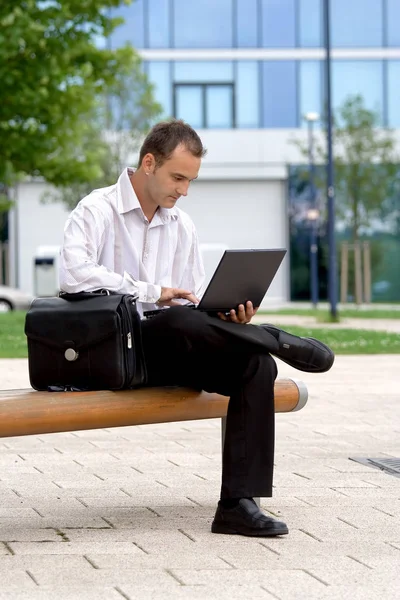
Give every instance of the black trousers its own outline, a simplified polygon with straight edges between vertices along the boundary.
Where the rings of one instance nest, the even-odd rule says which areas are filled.
[[[268,497],[272,495],[275,432],[274,387],[277,371],[275,362],[269,353],[277,344],[276,339],[259,326],[238,324],[223,321],[216,317],[212,317],[203,312],[179,306],[171,308],[148,320],[142,321],[143,344],[148,372],[148,386],[182,385],[229,396],[226,433],[223,455],[221,498],[246,497]]]

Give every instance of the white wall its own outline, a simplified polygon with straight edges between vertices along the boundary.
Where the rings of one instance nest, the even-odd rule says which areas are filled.
[[[200,180],[192,184],[187,197],[179,200],[179,206],[189,214],[195,222],[201,243],[222,243],[232,249],[251,248],[288,248],[286,182],[269,180],[243,181],[204,181]],[[289,260],[286,256],[261,306],[281,303],[289,299]]]
[[[61,245],[63,237],[63,229],[69,212],[59,203],[44,204],[40,202],[43,192],[51,188],[40,182],[27,182],[18,185],[15,198],[16,206],[11,212],[10,219],[11,277],[11,285],[16,285],[29,294],[34,294],[34,259],[38,246],[45,245]]]

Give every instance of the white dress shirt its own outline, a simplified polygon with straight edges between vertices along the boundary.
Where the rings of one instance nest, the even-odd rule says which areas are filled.
[[[123,293],[133,294],[137,298],[139,313],[156,308],[155,302],[161,297],[161,287],[181,288],[188,290],[200,298],[204,292],[205,275],[195,227],[190,217],[183,211],[176,207],[169,209],[159,207],[150,223],[144,214],[129,178],[134,169],[127,168],[120,176],[115,185],[93,191],[80,202],[68,218],[64,231],[64,240],[60,260],[60,289],[66,292],[92,291],[103,288]]]

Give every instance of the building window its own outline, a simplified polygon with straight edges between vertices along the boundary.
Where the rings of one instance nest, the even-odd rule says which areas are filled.
[[[335,47],[345,47],[349,48],[360,47],[378,47],[383,45],[383,9],[382,0],[331,0],[331,21],[332,45]]]
[[[388,123],[389,127],[400,128],[400,104],[398,99],[399,95],[398,91],[400,78],[400,61],[388,61],[387,67],[388,69]]]
[[[296,19],[295,0],[261,0],[261,16],[262,38],[262,47],[281,48],[292,48],[296,46]]]
[[[236,69],[236,87],[235,91],[236,105],[236,117],[237,127],[242,128],[255,128],[260,127],[260,92],[259,75],[260,71],[258,61],[238,61]]]
[[[163,108],[163,112],[162,117],[169,117],[173,115],[172,99],[171,72],[171,64],[167,61],[152,61],[147,63],[147,73],[150,81],[154,87],[154,95],[155,99]]]
[[[174,117],[183,119],[189,123],[192,127],[201,129],[208,128],[216,128],[229,129],[235,127],[234,84],[218,83],[211,83],[207,84],[201,83],[180,83],[174,85]]]
[[[364,61],[352,61],[339,60],[333,61],[332,76],[333,102],[334,110],[337,110],[350,95],[354,96],[357,94],[363,97],[366,108],[377,112],[383,119],[383,62],[378,60]]]
[[[263,111],[262,117],[263,127],[268,128],[294,128],[298,126],[297,80],[297,66],[295,61],[266,61],[262,63],[262,73],[263,77],[262,90],[262,95],[263,99],[262,103]]]
[[[147,0],[148,33],[148,47],[153,48],[166,48],[170,47],[170,33],[171,29],[170,22],[170,0]],[[136,0],[135,4],[139,1],[137,0]]]
[[[400,4],[399,0],[387,0],[387,46],[400,46],[400,29],[399,25],[400,21]]]
[[[174,48],[231,48],[233,45],[233,4],[232,0],[173,0],[173,21],[174,43]]]
[[[174,64],[174,81],[178,83],[181,82],[187,83],[192,82],[208,83],[219,82],[227,82],[232,83],[234,79],[233,61],[176,61]]]
[[[311,112],[315,112],[322,116],[323,96],[322,75],[323,63],[320,61],[301,61],[299,65],[299,107],[300,111],[299,120],[301,125],[305,126],[306,124],[304,118],[305,114]]]
[[[117,27],[111,35],[109,41],[111,48],[114,49],[121,47],[128,43],[140,49],[145,47],[145,35],[144,12],[144,0],[136,0],[132,5],[128,6],[123,5],[110,11],[111,17],[122,17],[125,22]]]
[[[323,45],[323,8],[321,0],[300,0],[299,5],[299,45],[302,47],[319,47]]]
[[[236,0],[235,8],[236,10],[235,19],[236,23],[236,36],[235,45],[242,48],[253,47],[257,47],[259,43],[258,36],[259,29],[258,8],[258,0]]]

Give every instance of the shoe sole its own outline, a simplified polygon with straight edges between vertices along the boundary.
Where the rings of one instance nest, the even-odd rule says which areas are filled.
[[[223,523],[217,523],[213,522],[211,526],[211,531],[212,533],[232,535],[240,535],[254,537],[274,537],[288,534],[289,532],[288,528],[282,529],[278,532],[277,531],[257,530],[245,528],[235,529],[230,527]]]

